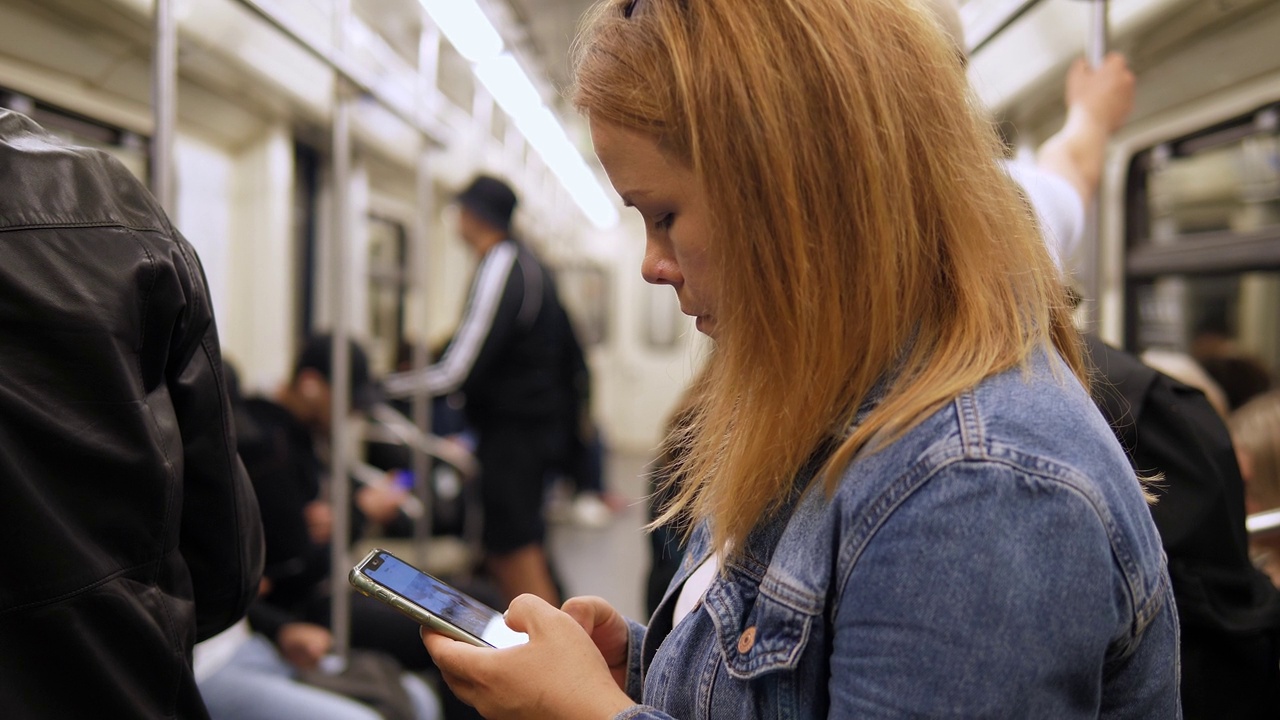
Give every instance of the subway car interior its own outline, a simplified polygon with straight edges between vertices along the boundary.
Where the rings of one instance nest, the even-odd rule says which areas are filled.
[[[249,591],[206,586],[198,556],[172,582],[161,560],[104,561],[138,538],[111,538],[111,528],[151,519],[101,500],[97,528],[60,549],[13,518],[75,515],[39,488],[91,479],[42,472],[24,453],[73,455],[106,418],[63,422],[66,440],[36,435],[47,417],[90,418],[80,406],[109,400],[53,390],[37,416],[28,391],[76,373],[98,378],[99,354],[41,362],[37,353],[0,350],[0,455],[8,542],[0,595],[0,717],[111,717],[314,718],[1110,717],[1280,718],[1280,210],[1280,0],[738,0],[736,14],[793,12],[812,22],[894,13],[933,18],[935,5],[954,5],[959,31],[904,35],[901,44],[958,41],[969,107],[1006,151],[1002,163],[1035,165],[1079,118],[1069,103],[1079,79],[1121,56],[1132,84],[1124,116],[1098,140],[1094,177],[1074,203],[1081,239],[1053,251],[1074,305],[1064,313],[1088,341],[1089,384],[1130,468],[1124,485],[1155,499],[1132,528],[1109,490],[1073,489],[1094,504],[1111,539],[1098,561],[1129,581],[1101,594],[1126,607],[1090,671],[1035,663],[1084,655],[1084,620],[1113,612],[1048,601],[1007,667],[993,659],[997,644],[903,629],[901,616],[856,609],[833,581],[810,599],[800,588],[815,566],[883,597],[968,594],[965,564],[928,582],[889,573],[889,550],[844,529],[799,566],[779,562],[797,526],[776,526],[777,554],[754,555],[758,535],[722,529],[737,491],[715,484],[707,441],[726,402],[699,401],[725,389],[742,329],[699,314],[692,288],[698,256],[677,229],[692,216],[645,204],[616,139],[646,128],[660,152],[711,153],[715,128],[690,134],[644,118],[619,136],[579,76],[609,58],[638,78],[646,67],[607,46],[634,25],[663,38],[683,14],[707,25],[670,56],[698,63],[722,21],[727,35],[756,25],[724,18],[722,0],[603,0],[487,0],[0,0],[0,194],[12,197],[0,221],[0,326],[11,349],[42,333],[111,334],[147,376],[152,333],[133,338],[102,289],[76,330],[41,328],[45,310],[24,309],[31,292],[80,298],[76,269],[110,284],[109,267],[165,266],[168,250],[119,264],[102,249],[71,257],[72,235],[107,226],[163,235],[193,251],[180,319],[207,298],[214,330],[184,351],[180,323],[160,332],[176,364],[131,400],[150,410],[167,474],[164,553],[200,544],[190,513],[221,517],[217,498],[190,490],[200,467],[223,466],[247,505],[234,526]],[[569,653],[542,636],[574,633],[614,671],[609,695],[564,669],[555,703],[443,642],[465,641],[496,657],[550,647],[530,665],[550,674]],[[82,147],[56,168],[93,161],[127,169],[104,186],[155,209],[158,225],[91,214],[96,193],[24,170],[38,127],[50,147]],[[163,607],[172,658],[148,659],[126,632],[95,634],[88,596],[123,576],[153,592],[129,608]],[[213,418],[231,459],[198,459],[184,417],[195,359],[207,358],[217,393],[192,413]],[[991,638],[1041,607],[988,597],[947,609]],[[874,535],[915,506],[892,489],[845,521]],[[870,469],[915,436],[909,422],[837,458]],[[775,453],[813,475],[823,444],[788,450],[798,404],[776,419]],[[37,282],[19,256],[47,236],[68,275]],[[116,274],[147,318],[167,299],[166,280]],[[722,195],[767,197],[773,179],[748,173],[716,187]],[[1011,534],[991,562],[1015,574],[1035,548]],[[84,216],[48,231],[43,199],[63,193]],[[1054,550],[1073,589],[1091,587],[1082,551]],[[1092,548],[1046,509],[1047,546]],[[1171,638],[1157,650],[1158,603],[1137,597],[1166,585]],[[860,65],[839,83],[878,72],[893,54],[859,45]],[[782,494],[741,511],[764,526],[791,508]],[[33,631],[44,622],[74,623],[84,647]],[[621,616],[637,622],[616,651],[599,633]],[[875,206],[877,189],[848,178],[849,207]],[[666,241],[685,272],[676,280],[654,256]],[[203,620],[207,596],[234,605],[221,620]],[[939,555],[956,537],[918,525]],[[771,390],[752,384],[737,397],[737,413]],[[997,433],[1004,420],[983,418],[957,432]],[[1142,577],[1142,543],[1149,526],[1154,576]],[[50,579],[21,556],[56,559]],[[726,204],[703,227],[752,209]],[[922,320],[904,346],[909,355],[931,326]],[[921,668],[947,656],[946,682]],[[782,352],[765,332],[756,359]],[[839,509],[845,491],[828,481],[826,499]],[[725,53],[716,68],[760,61]],[[529,647],[492,650],[513,634]],[[1098,341],[1128,361],[1102,361]],[[937,407],[970,397],[957,386]],[[752,247],[750,258],[793,258]],[[762,110],[756,128],[786,115]],[[102,577],[74,567],[91,557]],[[765,295],[808,298],[797,287]],[[720,542],[697,559],[681,552]],[[665,102],[631,99],[647,113]],[[877,686],[880,672],[908,677]]]

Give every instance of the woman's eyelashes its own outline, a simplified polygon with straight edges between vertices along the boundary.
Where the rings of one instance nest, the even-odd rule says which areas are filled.
[[[654,219],[654,227],[659,230],[665,231],[670,229],[674,221],[675,213],[666,213]]]

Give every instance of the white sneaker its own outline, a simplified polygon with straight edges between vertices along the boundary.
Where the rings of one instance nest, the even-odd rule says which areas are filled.
[[[573,503],[572,512],[574,522],[581,527],[597,529],[606,527],[612,519],[612,511],[596,492],[586,492],[578,495]]]

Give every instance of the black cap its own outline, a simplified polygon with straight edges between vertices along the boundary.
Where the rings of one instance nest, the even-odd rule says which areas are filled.
[[[349,341],[350,351],[351,402],[353,409],[366,412],[380,400],[380,393],[370,376],[367,356],[359,345],[353,341]],[[317,371],[328,381],[332,382],[332,336],[327,334],[312,336],[307,342],[299,355],[294,372],[295,380],[303,370],[310,369]]]
[[[479,175],[456,198],[456,202],[464,208],[472,212],[485,222],[500,230],[506,231],[510,230],[512,215],[517,204],[517,198],[511,187],[501,180],[490,176]]]

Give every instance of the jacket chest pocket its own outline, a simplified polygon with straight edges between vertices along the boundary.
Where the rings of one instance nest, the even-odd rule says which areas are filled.
[[[814,631],[815,615],[797,608],[803,603],[785,603],[759,591],[756,587],[737,582],[715,583],[709,590],[704,604],[715,628],[715,639],[726,669],[731,677],[738,680],[753,680],[776,672],[795,673]]]

